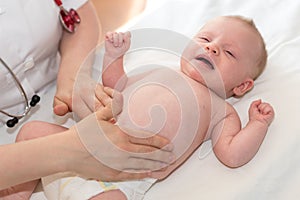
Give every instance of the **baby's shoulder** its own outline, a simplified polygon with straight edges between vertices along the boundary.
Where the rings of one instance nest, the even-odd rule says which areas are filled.
[[[232,115],[237,115],[237,113],[233,105],[228,102],[224,99],[216,95],[212,95],[211,98],[211,112],[214,117],[215,121],[219,121],[225,119],[227,116]]]

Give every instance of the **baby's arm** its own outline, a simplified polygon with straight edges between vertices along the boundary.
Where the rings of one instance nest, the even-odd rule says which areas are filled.
[[[274,111],[272,107],[268,103],[264,103],[259,100],[252,102],[252,103],[249,109],[249,121],[245,127],[241,129],[241,123],[238,115],[234,109],[231,105],[227,105],[226,112],[227,110],[227,114],[224,120],[218,124],[213,132],[212,137],[214,151],[219,160],[226,165],[230,167],[238,167],[243,165],[250,161],[254,156],[257,152],[267,132],[268,128],[274,117]]]
[[[103,65],[102,77],[103,85],[106,86],[117,89],[117,90],[121,91],[124,87],[127,81],[127,79],[126,75],[124,71],[123,63],[123,59],[124,55],[129,48],[130,46],[130,40],[131,36],[130,32],[121,33],[113,32],[108,32],[105,37],[105,52],[104,56]]]

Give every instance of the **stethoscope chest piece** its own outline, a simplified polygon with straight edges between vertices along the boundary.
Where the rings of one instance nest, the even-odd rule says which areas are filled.
[[[81,21],[79,14],[74,9],[70,9],[68,12],[62,5],[62,4],[61,0],[54,0],[57,5],[60,9],[60,13],[59,16],[61,23],[66,30],[71,33],[75,32],[76,28],[76,24],[79,24]]]

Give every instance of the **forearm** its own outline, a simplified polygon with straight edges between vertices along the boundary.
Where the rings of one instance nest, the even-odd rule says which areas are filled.
[[[97,20],[96,14],[91,3],[88,2],[78,9],[78,13],[80,14],[81,18],[81,23],[77,27],[76,33],[71,34],[64,31],[60,47],[61,59],[60,68],[57,81],[58,85],[64,87],[66,84],[73,88],[73,83],[75,80],[78,71],[80,67],[91,51],[91,50],[95,48],[98,42],[99,36],[99,32],[100,26]],[[90,73],[90,69],[87,69],[87,73]]]
[[[241,129],[239,133],[235,135],[232,139],[230,139],[228,143],[228,147],[224,149],[226,156],[224,159],[226,163],[225,164],[231,167],[238,167],[243,165],[250,161],[255,155],[257,152],[264,139],[268,129],[268,126],[258,121],[249,121],[245,128]]]
[[[66,132],[62,134],[56,134],[52,135],[31,140],[24,141],[13,144],[11,144],[0,146],[1,161],[0,170],[0,190],[17,184],[33,180],[59,172],[66,171],[66,166],[65,159],[67,155],[65,154],[66,150],[66,145],[65,141],[70,141],[71,143],[67,145],[70,146],[72,143],[72,140]]]
[[[105,53],[103,61],[102,78],[103,85],[106,86],[122,91],[125,86],[127,82],[127,78],[126,74],[124,70],[123,61],[123,56],[116,58]]]

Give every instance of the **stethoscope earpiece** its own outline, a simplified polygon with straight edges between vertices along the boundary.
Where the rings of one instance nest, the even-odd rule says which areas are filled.
[[[13,117],[6,122],[7,127],[12,128],[20,121],[18,120],[26,116],[29,112],[31,108],[32,107],[36,106],[36,104],[40,101],[40,97],[37,95],[36,94],[32,96],[30,103],[28,103],[28,98],[26,93],[21,83],[15,74],[2,58],[0,56],[0,61],[3,65],[8,71],[13,78],[16,84],[16,85],[20,91],[21,96],[24,98],[25,106],[25,108],[22,114],[16,115],[18,114],[11,114],[3,110],[0,110],[0,114],[1,113],[10,117]]]
[[[32,106],[33,107],[37,105],[40,100],[40,98],[37,94],[33,95],[31,100],[28,106],[28,101],[26,104],[25,110],[22,115],[14,115],[6,113],[6,115],[13,117],[13,118],[8,120],[6,123],[7,127],[11,128],[15,126],[19,121],[19,119],[20,119],[27,115],[27,114],[30,110]],[[24,94],[26,95],[25,92]],[[3,110],[2,113],[4,112]]]
[[[27,115],[27,114],[30,110],[32,106],[33,107],[37,105],[40,100],[40,98],[37,94],[33,95],[31,100],[28,106],[28,101],[26,104],[25,110],[22,115],[19,115],[19,116],[6,113],[6,115],[13,117],[13,118],[8,120],[6,123],[7,127],[11,128],[15,126],[19,121],[19,119],[20,119]],[[26,95],[25,92],[24,94]],[[2,113],[4,112],[3,110]]]
[[[40,101],[40,97],[39,96],[35,94],[35,96],[34,94],[30,102],[30,106],[33,107]]]
[[[15,117],[11,119],[6,122],[7,127],[11,128],[15,126],[15,123],[16,125],[19,121],[17,117]]]

